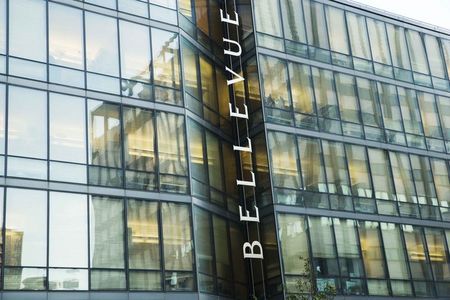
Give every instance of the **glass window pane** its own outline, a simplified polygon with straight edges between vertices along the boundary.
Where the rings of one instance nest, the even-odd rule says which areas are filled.
[[[153,115],[152,111],[135,107],[124,107],[123,110],[124,138],[125,158],[126,168],[129,169],[150,172],[154,172],[156,156],[155,155],[155,149],[154,140],[155,138],[153,124]]]
[[[50,93],[50,106],[49,110],[50,134],[50,159],[55,160],[68,161],[86,164],[86,121],[85,102],[84,98],[75,97],[61,94]]]
[[[223,169],[222,165],[220,147],[220,143],[217,137],[213,135],[206,131],[207,154],[208,160],[208,164],[209,184],[213,187],[222,191],[223,189]]]
[[[162,203],[162,220],[164,243],[164,254],[165,270],[192,270],[193,268],[192,248],[191,225],[189,209],[187,205],[170,203]]]
[[[450,76],[450,40],[446,40],[441,38],[442,48],[444,54],[445,62],[446,60],[447,72],[448,76]]]
[[[387,36],[385,28],[385,23],[381,21],[375,20],[370,18],[366,18],[367,22],[368,29],[371,47],[372,50],[373,60],[377,62],[390,65],[391,64],[390,53],[388,45]]]
[[[447,164],[446,161],[437,159],[431,159],[431,163],[433,174],[436,189],[437,193],[441,206],[446,207],[450,207],[450,182]]]
[[[159,163],[159,169],[160,173],[171,174],[185,176],[187,175],[186,154],[185,150],[186,146],[185,129],[184,117],[181,115],[171,114],[173,113],[157,112],[158,153]]]
[[[310,114],[315,114],[314,99],[311,80],[311,74],[309,66],[290,62],[288,63],[289,71],[289,79],[291,90],[293,106],[295,112]]]
[[[445,239],[443,230],[434,228],[425,228],[425,234],[431,265],[433,272],[435,280],[450,280],[450,264],[446,252]]]
[[[365,19],[365,17],[354,13],[346,12],[349,34],[351,45],[352,55],[357,57],[364,58],[369,60],[371,59],[371,55]]]
[[[198,1],[194,1],[195,9],[196,23],[197,27],[207,35],[209,35],[209,24],[208,5],[207,0],[196,0]]]
[[[6,4],[7,0],[0,0],[0,54],[6,54],[6,47],[7,21],[6,14],[7,16],[6,9]]]
[[[90,216],[90,266],[96,268],[124,268],[124,218],[123,214],[124,208],[122,199],[97,196],[90,196],[89,206]]]
[[[4,273],[4,290],[45,290],[46,282],[47,281],[46,274],[46,269],[38,268],[5,268]]]
[[[326,192],[327,190],[323,162],[321,156],[321,152],[320,141],[316,139],[304,137],[299,137],[298,141],[300,152],[301,165],[302,169],[302,173],[304,185],[306,190],[313,191]]]
[[[431,74],[438,77],[445,78],[445,64],[442,57],[437,37],[425,34],[424,39],[427,55],[430,66]]]
[[[330,118],[338,118],[338,109],[336,96],[334,91],[333,82],[334,81],[332,72],[327,70],[312,67],[312,72],[314,84],[314,89],[318,112],[319,116]]]
[[[346,23],[345,18],[344,11],[340,9],[330,6],[326,6],[325,10],[326,14],[326,19],[328,27],[328,32],[330,43],[330,49],[333,51],[340,52],[345,54],[349,54],[349,46]]]
[[[429,72],[425,49],[424,46],[421,35],[416,31],[410,30],[406,30],[407,43],[408,47],[413,71],[422,73],[429,74]]]
[[[384,124],[386,128],[395,130],[400,131],[402,130],[402,120],[401,116],[400,107],[398,103],[397,94],[395,86],[378,82],[378,89],[381,106],[381,108],[383,115]]]
[[[336,258],[336,251],[332,228],[332,222],[331,218],[323,217],[308,217],[309,228],[310,232],[311,244],[314,266],[318,277],[331,276],[338,276],[339,274],[338,266]]]
[[[301,188],[301,184],[298,166],[298,156],[294,138],[296,138],[292,135],[278,132],[269,132],[268,135],[269,151],[272,164],[272,174],[274,185],[278,187],[292,188],[297,189]]]
[[[13,155],[37,158],[47,158],[47,93],[42,91],[12,86],[10,86],[9,91],[8,114],[9,114],[8,123],[8,154]]]
[[[331,193],[335,193],[347,195],[351,194],[349,181],[347,171],[347,167],[344,149],[342,143],[327,141],[323,140],[322,142],[324,157],[325,167],[328,185],[328,191]]]
[[[308,0],[303,1],[304,6],[305,20],[308,40],[308,44],[312,45],[316,47],[321,48],[328,49],[329,47],[327,36],[327,32],[324,14],[324,9],[323,4],[316,2]]]
[[[193,96],[199,99],[198,78],[198,72],[197,68],[198,64],[198,56],[197,51],[194,50],[194,47],[183,39],[182,42],[182,59],[184,70],[184,82],[186,91]],[[155,73],[156,75],[156,70]]]
[[[179,44],[178,34],[153,28],[151,29],[152,39],[152,59],[155,84],[176,88],[180,88],[180,77],[181,71],[180,67]],[[186,72],[193,72],[191,70]]]
[[[125,278],[125,272],[121,271],[113,270],[91,270],[90,275],[90,288],[93,290],[118,290],[125,289],[126,285]]]
[[[206,59],[202,56],[200,56],[200,77],[201,81],[202,99],[204,104],[209,108],[215,111],[218,111],[217,93],[215,83],[215,77],[213,65]]]
[[[378,127],[382,127],[381,114],[381,109],[377,97],[377,89],[375,83],[366,79],[360,78],[356,78],[361,110],[362,115],[362,119],[365,125],[375,126]]]
[[[48,277],[49,285],[49,289],[54,290],[88,290],[88,270],[72,269],[49,269]]]
[[[429,161],[427,157],[414,155],[410,155],[411,162],[417,194],[419,203],[424,204],[428,204],[437,205],[436,192],[434,187],[433,178],[431,167]]]
[[[404,235],[407,253],[411,270],[412,278],[422,280],[431,280],[431,273],[429,263],[425,253],[423,233],[421,227],[415,227],[411,225],[402,225],[403,233]]]
[[[361,258],[359,250],[359,241],[356,229],[355,227],[356,223],[354,220],[346,219],[342,219],[334,218],[333,220],[335,237],[341,272],[341,276],[360,277],[364,276],[363,268],[363,264]]]
[[[390,161],[392,169],[394,182],[398,201],[416,203],[417,199],[415,193],[413,181],[409,159],[407,154],[397,152],[393,152],[389,152]]]
[[[257,31],[281,37],[282,35],[281,20],[278,0],[268,0],[264,1],[254,1],[255,9],[255,15],[256,27]]]
[[[408,268],[407,270],[406,260],[403,243],[401,239],[399,225],[391,223],[381,223],[381,230],[384,243],[384,247],[386,260],[388,265],[389,275],[391,279],[409,279]]]
[[[155,202],[150,202],[142,200],[137,200],[129,199],[127,205],[127,219],[128,249],[129,269],[160,269],[160,264],[159,242],[158,211],[158,204]]]
[[[120,50],[121,72],[121,77],[133,80],[148,82],[150,79],[150,65],[151,61],[150,54],[150,45],[149,28],[146,26],[120,20],[119,22],[120,30]]]
[[[379,199],[392,200],[396,199],[395,195],[394,188],[392,181],[392,176],[390,175],[389,160],[388,162],[387,152],[383,150],[368,148],[369,157],[370,165],[375,193],[375,197]]]
[[[406,89],[402,87],[397,87],[402,116],[406,132],[416,134],[422,135],[423,133],[421,119],[416,93],[415,91],[410,89]]]
[[[371,198],[373,193],[372,187],[370,179],[370,175],[368,169],[368,161],[365,148],[366,147],[349,144],[345,144],[345,148],[347,156],[348,167],[351,181],[352,193],[354,195],[362,197],[367,197]]]
[[[278,214],[278,229],[284,269],[285,274],[302,275],[305,273],[304,265],[309,256],[307,234],[307,225],[303,216],[284,214]]]
[[[283,22],[284,36],[287,39],[292,40],[297,42],[306,43],[306,35],[304,21],[303,13],[303,9],[301,0],[280,0],[282,15]]]
[[[364,262],[366,276],[372,278],[385,278],[385,266],[382,247],[381,243],[381,239],[379,231],[379,225],[377,222],[367,221],[363,221],[358,225],[362,255]]]
[[[18,0],[9,2],[9,55],[45,62],[47,61],[46,32],[46,2],[41,0]]]
[[[189,146],[191,158],[191,171],[194,178],[199,180],[205,183],[207,182],[206,173],[207,175],[206,166],[204,160],[204,138],[203,131],[200,126],[190,120],[189,125]]]
[[[419,102],[420,109],[425,135],[432,137],[442,138],[441,130],[440,125],[439,118],[435,101],[435,98],[433,94],[425,93],[419,91],[417,94]]]
[[[154,291],[161,290],[161,273],[158,271],[129,271],[129,286],[130,290],[150,290]]]
[[[6,220],[5,227],[6,227],[5,248],[5,265],[10,266],[46,266],[47,262],[47,192],[36,190],[7,188]]]
[[[285,62],[282,60],[266,56],[260,56],[260,69],[261,74],[265,104],[266,106],[283,109],[290,109],[290,100],[288,92],[288,81],[287,68]]]
[[[213,224],[214,240],[214,244],[216,264],[216,274],[219,278],[223,278],[227,280],[232,280],[232,272],[230,260],[230,251],[228,243],[227,222],[223,219],[213,215]]]
[[[399,26],[386,23],[386,25],[391,53],[394,66],[405,69],[409,69],[411,68],[410,64],[409,57],[407,50],[405,35],[405,31],[404,27]]]
[[[198,258],[198,271],[207,274],[214,275],[214,265],[211,234],[212,227],[211,223],[210,214],[203,210],[199,209],[195,209],[195,218],[196,246],[196,250]]]
[[[83,19],[82,10],[76,9],[63,5],[59,5],[49,2],[49,62],[53,64],[80,69],[84,69],[84,57],[83,34]]]
[[[49,229],[49,266],[56,267],[88,267],[88,236],[87,199],[86,195],[55,192],[50,192]]]
[[[92,100],[88,100],[89,122],[89,163],[95,165],[114,167],[121,167],[121,157],[120,108],[119,106],[100,101]]]
[[[437,96],[437,102],[439,107],[440,117],[442,123],[442,127],[444,136],[444,139],[450,140],[450,98],[441,96]]]
[[[353,76],[346,75],[341,73],[335,73],[336,85],[336,89],[339,101],[341,120],[357,123],[360,123],[359,112],[358,104],[357,99],[355,92],[355,81]]]
[[[118,77],[119,73],[118,37],[117,34],[117,24],[115,19],[92,13],[85,13],[86,39],[86,54],[87,70],[98,73],[106,74]]]
[[[6,97],[6,85],[2,84],[0,84],[0,154],[4,154],[5,152],[5,123],[6,119],[5,117],[5,113],[6,107],[5,109]]]

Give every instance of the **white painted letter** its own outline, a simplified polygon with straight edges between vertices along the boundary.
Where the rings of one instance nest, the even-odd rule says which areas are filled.
[[[237,180],[237,185],[240,186],[238,185],[246,186],[250,186],[254,187],[256,186],[255,181],[255,176],[254,172],[250,172],[252,176],[252,181]]]
[[[240,108],[236,107],[236,112],[233,111],[233,107],[231,103],[229,103],[230,117],[234,117],[248,119],[248,110],[246,105],[244,103],[244,107],[245,113],[240,113],[239,109]]]
[[[230,19],[230,15],[227,13],[226,12],[224,16],[224,13],[222,9],[220,9],[221,21],[222,22],[224,22],[232,24],[239,26],[239,24],[238,15],[236,11],[235,13],[235,20]]]
[[[231,51],[231,45],[230,45],[228,50],[225,50],[224,48],[224,54],[226,55],[235,56],[237,57],[241,55],[242,51],[242,49],[239,43],[236,41],[225,38],[223,38],[223,42],[225,42],[233,44],[237,46],[239,50],[237,52],[235,51]]]
[[[227,80],[227,84],[228,86],[238,82],[246,80],[243,77],[236,73],[232,70],[230,69],[226,66],[225,70],[229,72],[238,77],[238,78],[233,79],[231,80]]]
[[[259,211],[257,206],[255,206],[256,216],[257,217],[250,217],[250,213],[247,209],[246,212],[246,216],[242,215],[242,208],[240,205],[239,207],[240,221],[251,222],[260,222],[259,215]]]
[[[263,252],[262,247],[259,241],[253,241],[253,243],[251,245],[249,242],[245,242],[243,245],[243,252],[244,258],[252,258],[263,259]],[[257,253],[256,255],[254,252],[254,247],[257,246],[258,246],[259,250],[259,254]],[[246,249],[250,248],[250,251],[248,252],[247,253]]]
[[[233,145],[233,150],[236,151],[250,152],[251,154],[252,150],[251,139],[247,137],[248,142],[248,146],[246,147],[239,146]]]

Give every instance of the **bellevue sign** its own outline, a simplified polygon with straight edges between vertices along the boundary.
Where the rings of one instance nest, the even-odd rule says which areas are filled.
[[[257,240],[250,242],[245,242],[242,247],[244,258],[257,259],[263,259],[263,249],[261,243]],[[224,54],[229,56],[231,62],[233,57],[241,57],[242,49],[239,41],[232,40],[229,35],[228,37],[223,37],[223,42],[228,45],[228,49],[224,48]],[[245,222],[251,222],[260,223],[258,208],[255,203],[254,210],[255,208],[255,216],[251,216],[249,210],[245,209],[245,214],[243,214],[243,207],[239,204],[239,213],[240,221]],[[243,105],[245,112],[241,113],[235,102],[233,105],[230,98],[229,101],[229,110],[231,118],[242,119],[248,120],[248,109],[245,103]],[[234,12],[234,18],[227,13],[220,9],[220,14],[221,22],[226,23],[227,26],[233,25],[239,27],[239,17],[237,12]],[[241,75],[232,70],[232,63],[230,67],[226,66],[225,71],[231,74],[231,79],[227,81],[227,86],[231,87],[235,84],[245,80]],[[255,175],[252,170],[250,173],[252,178],[251,180],[237,179],[236,182],[237,186],[242,188],[249,187],[256,188]],[[252,147],[251,140],[247,135],[247,146],[233,145],[233,150],[235,151],[252,153]],[[247,200],[243,196],[243,203]],[[235,131],[239,131],[238,127]],[[243,176],[243,172],[241,172],[241,176]],[[232,50],[233,47],[237,50]]]

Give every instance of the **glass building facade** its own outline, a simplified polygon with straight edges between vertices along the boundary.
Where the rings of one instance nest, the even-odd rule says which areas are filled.
[[[337,299],[450,299],[450,31],[340,0],[0,0],[0,298],[6,300],[36,299],[129,300],[152,299],[295,299],[300,293],[298,281],[308,277],[304,262],[310,262],[319,290],[328,285],[336,287]],[[229,57],[224,55],[223,37],[240,41],[243,52],[241,58],[231,61],[235,71],[246,78],[231,89],[227,86]],[[262,219],[258,227],[246,227],[239,219],[239,204],[255,201]],[[265,260],[244,261],[242,250],[244,241],[261,240]],[[245,103],[250,114],[247,123],[230,119],[229,98],[242,110]],[[221,24],[219,9],[239,12],[239,28]],[[255,172],[256,188],[236,187],[236,178],[246,177]],[[246,132],[252,140],[253,152],[233,152],[233,145],[246,145]]]

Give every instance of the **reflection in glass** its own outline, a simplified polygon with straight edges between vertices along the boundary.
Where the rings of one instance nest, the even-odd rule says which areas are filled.
[[[88,267],[88,255],[87,200],[86,195],[55,192],[50,192],[49,213],[49,266],[56,267]]]
[[[90,288],[93,290],[116,290],[125,289],[126,285],[125,278],[125,272],[121,271],[113,270],[91,270],[90,275]]]
[[[328,27],[328,31],[330,43],[330,50],[346,54],[349,54],[349,44],[347,36],[347,30],[344,12],[343,10],[330,6],[326,6],[325,11],[326,15],[326,19]]]
[[[49,123],[50,135],[50,159],[80,163],[86,163],[86,124],[85,99],[61,94],[50,93]]]
[[[179,88],[180,84],[180,75],[181,71],[180,66],[178,34],[153,28],[151,29],[152,41],[152,57],[154,82],[157,84],[174,88]],[[186,70],[184,72],[192,72]]]
[[[335,193],[347,195],[351,194],[349,181],[348,177],[346,160],[345,155],[344,148],[342,143],[334,142],[323,140],[322,142],[324,158],[328,187],[328,191],[331,193]]]
[[[370,278],[384,278],[385,276],[386,269],[384,261],[383,252],[379,230],[379,225],[377,222],[367,221],[359,223],[358,228],[359,232],[362,255],[364,263],[365,268],[366,276]]]
[[[391,23],[386,23],[386,25],[390,48],[393,61],[393,65],[400,68],[409,70],[411,68],[406,43],[405,35],[405,31],[404,27],[399,26],[390,24]]]
[[[202,99],[204,104],[209,108],[215,111],[218,111],[218,104],[217,93],[215,83],[215,75],[213,65],[206,59],[202,56],[200,56],[200,75],[202,95]]]
[[[445,78],[445,64],[441,55],[440,47],[439,45],[438,38],[434,36],[428,34],[424,34],[424,39],[427,55],[428,60],[430,65],[431,74],[438,77]]]
[[[127,219],[128,249],[129,269],[160,269],[159,239],[158,222],[157,212],[158,206],[157,202],[150,202],[142,200],[138,200],[128,199]]]
[[[150,79],[150,43],[149,30],[147,26],[140,25],[133,23],[120,20],[119,22],[120,32],[120,51],[121,73],[122,77],[130,80],[148,82]]]
[[[449,77],[450,75],[450,40],[447,40],[442,38],[440,39],[441,41],[442,48],[444,55],[445,59],[447,68],[447,73]]]
[[[298,137],[298,143],[300,151],[300,157],[302,170],[302,174],[304,185],[306,190],[322,192],[326,192],[327,191],[323,161],[322,162],[321,153],[320,140],[306,137]]]
[[[386,260],[388,265],[389,275],[391,279],[409,279],[409,274],[407,268],[406,262],[406,258],[403,249],[404,249],[400,234],[401,234],[399,226],[397,224],[389,223],[381,223],[381,230],[384,243],[384,247]]]
[[[373,193],[372,187],[370,179],[370,175],[368,169],[368,161],[366,153],[365,147],[351,144],[345,144],[345,150],[346,150],[349,173],[351,181],[352,194],[362,197],[367,197],[371,198]]]
[[[307,225],[303,216],[284,214],[278,214],[278,226],[279,236],[284,267],[284,272],[287,274],[303,275],[305,272],[304,263],[309,256],[307,234]]]
[[[426,54],[424,46],[421,35],[419,32],[408,29],[406,31],[407,43],[411,62],[413,71],[426,74],[429,74],[429,70],[427,60]]]
[[[365,79],[357,77],[356,79],[361,110],[362,115],[362,119],[365,125],[368,125],[378,127],[383,127],[381,113],[381,109],[377,97],[377,90],[375,82]]]
[[[196,250],[198,258],[198,271],[210,275],[214,275],[214,263],[212,246],[211,233],[212,228],[211,221],[209,213],[203,210],[199,209],[195,209],[195,221],[196,243]],[[201,287],[201,289],[205,289],[205,287]]]
[[[43,62],[47,62],[46,29],[46,2],[42,1],[26,0],[15,0],[9,2],[9,54],[15,56]]]
[[[290,109],[290,99],[287,86],[288,82],[287,68],[285,62],[282,60],[266,56],[260,56],[260,69],[262,81],[265,104],[266,106],[271,107],[283,109]]]
[[[390,52],[389,50],[387,36],[385,28],[385,23],[381,21],[370,18],[366,18],[371,47],[372,50],[373,60],[377,62],[389,65],[391,64]]]
[[[72,8],[68,6],[49,3],[49,54],[49,63],[80,69],[84,69],[84,56],[83,33],[83,15],[82,10]]]
[[[46,285],[46,269],[38,268],[5,268],[4,273],[4,284],[3,286],[5,290],[44,290]]]
[[[328,36],[326,27],[326,23],[324,13],[324,8],[323,4],[313,1],[308,0],[304,0],[303,3],[304,5],[305,21],[307,32],[308,42],[309,44],[319,48],[328,49],[329,47],[327,36]],[[270,18],[267,19],[270,20]]]
[[[331,218],[323,217],[308,217],[309,228],[310,232],[312,254],[313,254],[314,269],[319,277],[330,276],[339,276],[338,263],[337,264],[335,245],[332,228],[332,222]]]
[[[0,54],[6,54],[6,38],[7,31],[6,29],[7,21],[6,14],[7,16],[6,8],[6,4],[7,0],[0,0]]]
[[[359,109],[357,99],[355,92],[355,86],[354,77],[350,76],[340,73],[335,74],[336,85],[336,89],[339,101],[341,120],[357,123],[360,123],[359,113]]]
[[[441,123],[444,136],[444,139],[449,140],[450,140],[450,98],[442,96],[437,96],[437,100],[440,116]]]
[[[401,116],[400,107],[398,103],[396,90],[395,86],[388,84],[377,82],[378,89],[380,102],[381,104],[381,108],[383,115],[384,124],[386,128],[401,131],[403,127],[402,126],[402,120]]]
[[[395,200],[396,198],[392,181],[392,176],[390,175],[389,164],[387,153],[383,150],[370,148],[368,149],[371,172],[375,193],[375,197],[379,199],[391,200]]]
[[[297,112],[309,114],[315,114],[314,99],[311,80],[311,74],[309,66],[290,62],[288,63],[289,71],[289,80],[291,88],[292,99],[294,111]]]
[[[298,166],[298,156],[294,138],[294,136],[285,133],[269,131],[268,136],[269,151],[273,170],[272,174],[274,185],[278,187],[292,188],[297,189],[301,188],[301,184]]]
[[[431,280],[431,274],[430,265],[428,260],[426,256],[423,233],[421,227],[415,227],[411,225],[402,225],[403,232],[405,240],[405,243],[410,265],[412,278],[422,280]]]
[[[154,291],[161,290],[161,275],[160,271],[129,271],[129,286],[130,290],[150,290]]]
[[[88,270],[72,269],[49,269],[49,273],[48,284],[50,290],[88,290]]]
[[[282,36],[281,18],[280,16],[279,5],[278,0],[268,0],[264,1],[254,1],[255,9],[255,15],[256,27],[257,31],[280,37]]]
[[[190,214],[187,204],[162,203],[162,220],[164,243],[164,261],[166,270],[184,270],[191,271],[193,267],[192,246]]]
[[[89,206],[90,216],[89,222],[90,226],[90,266],[96,268],[124,268],[124,241],[123,200],[121,199],[97,196],[90,196]],[[91,281],[99,284],[96,280],[100,282],[108,277],[107,273],[97,273],[94,280],[91,273]]]
[[[431,163],[433,174],[436,190],[441,206],[446,207],[450,207],[450,182],[447,163],[445,160],[435,159],[431,158]]]
[[[425,236],[430,259],[435,281],[436,280],[443,280],[450,281],[450,266],[448,257],[446,254],[445,239],[443,230],[435,228],[425,228]]]
[[[47,93],[37,90],[24,88],[13,86],[9,86],[8,117],[8,153],[11,155],[23,156],[37,158],[47,158]]]
[[[116,105],[94,100],[88,100],[89,136],[89,163],[96,165],[114,167],[121,167],[121,154],[120,111],[120,107]]]
[[[390,161],[393,174],[393,177],[398,201],[416,203],[417,201],[413,181],[409,159],[407,154],[402,153],[398,152],[389,152]]]
[[[346,12],[349,34],[351,45],[352,55],[357,57],[364,58],[371,61],[371,54],[367,32],[365,17],[361,15],[352,13],[350,12]]]
[[[7,188],[7,193],[5,233],[5,265],[10,266],[45,266],[47,263],[47,193],[44,191]]]
[[[184,83],[186,91],[193,96],[199,99],[199,94],[198,73],[197,69],[198,61],[198,54],[194,47],[183,39],[182,42],[182,55],[184,71]],[[155,73],[156,75],[156,70]]]
[[[86,40],[86,54],[87,70],[90,71],[114,76],[118,77],[119,73],[118,37],[117,34],[117,24],[115,19],[98,14],[86,12],[85,14]]]
[[[5,152],[5,120],[6,120],[5,116],[5,112],[6,108],[5,109],[6,97],[6,85],[2,84],[0,84],[0,154],[4,154]]]
[[[433,94],[426,93],[418,91],[417,95],[418,97],[420,109],[425,135],[432,137],[442,138],[441,130],[440,125],[439,118],[435,101],[435,98]]]
[[[408,133],[418,134],[423,135],[423,130],[422,126],[420,113],[415,90],[407,89],[401,87],[397,87],[399,99],[403,121],[405,127],[405,131]]]
[[[429,161],[427,157],[414,155],[410,155],[412,170],[413,170],[415,185],[417,193],[419,203],[424,204],[437,205],[436,193],[433,181],[433,177]]]
[[[287,39],[306,44],[306,35],[303,14],[303,9],[301,0],[282,0],[280,1],[283,20],[284,37]]]
[[[225,219],[220,218],[213,214],[213,225],[214,243],[216,266],[216,274],[219,278],[223,278],[227,280],[232,280],[232,268],[230,260],[230,251],[228,243],[227,223]]]
[[[220,147],[220,143],[217,137],[213,135],[207,131],[206,134],[207,155],[208,159],[208,166],[209,184],[213,187],[219,190],[224,190],[223,181],[223,169],[221,157]]]
[[[356,224],[355,220],[346,219],[342,219],[335,218],[333,219],[335,238],[336,236],[336,243],[339,262],[341,272],[341,276],[360,277],[364,276],[363,267],[361,256],[359,252],[359,240],[355,226]]]
[[[333,82],[333,73],[330,71],[324,69],[320,69],[313,67],[312,72],[314,84],[314,89],[316,100],[318,112],[319,116],[330,118],[338,118],[338,109],[336,96],[334,91]]]

